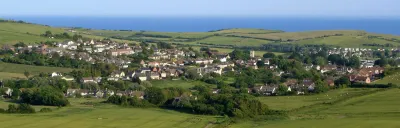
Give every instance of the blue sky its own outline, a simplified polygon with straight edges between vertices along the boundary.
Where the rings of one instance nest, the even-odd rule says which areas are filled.
[[[62,1],[56,0],[3,0],[1,3],[0,16],[16,16],[25,15],[56,16],[60,15],[65,16],[342,16],[375,17],[400,17],[400,0],[66,0]]]

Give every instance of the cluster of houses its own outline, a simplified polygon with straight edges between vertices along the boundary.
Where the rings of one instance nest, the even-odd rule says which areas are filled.
[[[144,99],[144,95],[145,95],[144,91],[133,91],[129,90],[125,91],[114,91],[106,89],[104,90],[96,90],[78,89],[67,89],[66,93],[65,94],[66,97],[75,97],[79,95],[79,96],[88,97],[95,97],[99,98],[106,97],[111,95],[126,96],[133,97],[135,96],[139,98],[140,99]]]

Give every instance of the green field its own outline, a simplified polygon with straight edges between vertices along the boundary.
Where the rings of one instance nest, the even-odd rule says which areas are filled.
[[[332,37],[320,38],[316,39],[304,40],[294,42],[292,43],[303,44],[318,44],[322,45],[322,44],[326,45],[330,45],[342,47],[352,47],[367,48],[370,46],[363,46],[363,44],[374,44],[372,43],[384,45],[385,44],[391,44],[394,46],[399,46],[400,44],[400,43],[393,42],[379,39],[367,39],[366,37],[360,36],[334,36]]]
[[[229,53],[233,51],[235,49],[225,48],[214,48],[212,47],[209,49],[213,50],[217,50],[218,52],[225,53]],[[267,54],[267,51],[255,51],[255,55],[258,56],[262,57],[266,52]],[[192,46],[192,48],[199,51],[201,47],[199,46]],[[278,52],[271,52],[274,53],[276,55],[283,55],[286,53]]]
[[[272,127],[283,128],[291,127],[298,128],[304,128],[308,127],[317,128],[321,127],[328,128],[334,128],[339,127],[344,128],[367,127],[371,128],[392,127],[400,127],[400,122],[398,121],[400,118],[400,102],[397,100],[400,95],[400,89],[388,89],[390,90],[381,91],[373,93],[360,96],[353,97],[333,104],[324,104],[311,106],[302,108],[298,111],[292,112],[290,115],[290,120],[266,121],[261,122],[257,121],[241,121],[230,126],[233,128],[247,127],[262,128]],[[287,104],[288,107],[294,104]]]
[[[0,22],[0,45],[5,44],[13,44],[19,42],[23,42],[29,44],[35,43],[35,42],[56,41],[64,41],[64,39],[52,39],[40,36],[40,35],[45,33],[46,31],[50,31],[54,34],[60,34],[66,32],[70,34],[71,35],[75,34],[71,32],[67,32],[64,28],[59,28],[46,26],[42,25],[30,24],[15,23],[7,22]],[[84,37],[95,39],[104,39],[104,37],[92,35],[81,33]],[[119,40],[115,39],[115,41],[124,42],[131,42],[133,41]]]
[[[22,76],[25,77],[24,75],[23,75],[25,71],[27,71],[32,75],[37,75],[42,72],[47,73],[58,72],[62,72],[67,73],[65,72],[70,72],[74,69],[66,68],[52,67],[38,66],[26,65],[20,64],[16,64],[0,62],[0,78],[10,78],[17,77],[21,78]]]
[[[153,80],[155,81],[151,81],[152,85],[152,86],[157,87],[163,88],[176,87],[186,88],[187,89],[195,86],[196,85],[207,85],[214,86],[203,82],[197,81],[192,81],[176,80]]]
[[[386,84],[391,83],[395,84],[400,85],[400,74],[398,71],[397,73],[389,76],[385,76],[384,78],[373,82],[375,84]]]
[[[346,98],[350,96],[364,93],[376,90],[374,89],[337,89],[339,90],[334,90],[330,91],[327,93],[315,95],[297,96],[286,96],[266,97],[259,97],[259,100],[264,103],[268,105],[271,109],[278,110],[290,110],[319,103],[335,101],[336,100]]]
[[[200,116],[181,113],[175,111],[152,108],[145,109],[135,108],[124,108],[113,105],[99,103],[101,99],[70,99],[72,106],[59,109],[53,108],[55,111],[48,113],[39,113],[27,115],[25,114],[0,114],[0,127],[5,128],[52,128],[56,127],[61,128],[77,128],[75,127],[84,128],[119,128],[124,127],[128,128],[132,127],[139,128],[169,128],[173,127],[180,128],[184,128],[188,127],[193,128],[203,128],[207,126],[213,126],[208,123],[216,121],[218,117],[212,116]],[[0,101],[0,107],[7,106],[7,102]],[[86,104],[82,104],[86,102],[94,103],[94,105]]]
[[[243,46],[259,46],[263,44],[268,44],[269,42],[270,41],[262,40],[247,38],[231,37],[217,36],[213,36],[215,37],[210,37],[205,39],[196,41],[197,42],[211,44],[222,45],[226,45]]]

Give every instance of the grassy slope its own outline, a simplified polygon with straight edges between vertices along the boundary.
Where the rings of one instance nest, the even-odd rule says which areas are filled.
[[[269,41],[256,39],[246,38],[233,37],[215,36],[216,37],[212,37],[197,41],[196,42],[211,44],[223,45],[227,45],[244,46],[258,46],[262,44],[266,44],[270,42]]]
[[[233,51],[235,49],[225,48],[209,48],[212,50],[217,50],[222,53],[229,53]],[[268,52],[266,51],[255,51],[255,55],[258,56],[262,56],[266,53]],[[194,46],[191,48],[198,50],[200,50],[201,47],[199,46]],[[271,52],[274,53],[276,55],[283,55],[286,53],[276,52]]]
[[[380,80],[375,81],[374,83],[379,84],[389,84],[387,83],[399,84],[400,82],[400,73],[397,73],[389,76],[387,76]]]
[[[65,32],[66,32],[63,28],[58,28],[40,25],[32,24],[13,23],[5,22],[1,22],[0,25],[0,45],[5,44],[13,44],[18,42],[33,43],[37,42],[54,41],[64,41],[64,39],[51,39],[44,37],[39,36],[47,31],[51,31],[54,34],[59,34]],[[82,33],[83,36],[88,38],[97,39],[104,39],[104,37],[100,36],[90,35]],[[115,41],[122,42],[131,42],[133,41],[119,40],[115,39]],[[68,32],[71,36],[75,33]]]
[[[148,128],[168,128],[172,127],[181,128],[185,127],[204,128],[211,121],[215,121],[217,117],[207,116],[200,116],[181,113],[175,111],[147,108],[149,109],[131,108],[124,108],[112,105],[98,103],[102,100],[96,99],[70,99],[72,106],[56,110],[50,113],[40,113],[28,115],[12,114],[0,114],[1,128],[54,128],[52,127],[67,128],[77,127],[82,128],[92,128],[96,127],[105,128],[119,128],[123,127]],[[95,105],[83,105],[82,102],[92,102],[97,104]],[[5,107],[8,103],[4,102],[0,102],[0,106]]]
[[[252,127],[259,128],[274,127],[278,128],[295,127],[316,127],[314,128],[322,127],[331,128],[342,127],[346,128],[363,127],[377,128],[384,127],[400,127],[400,122],[398,121],[400,118],[400,111],[399,107],[400,103],[397,99],[400,95],[400,89],[391,89],[388,90],[370,94],[352,98],[332,105],[312,106],[314,107],[304,108],[306,112],[297,113],[297,118],[301,116],[301,119],[297,119],[277,121],[256,122],[252,121],[244,121],[237,124],[232,125],[231,128],[242,127]]]
[[[52,67],[38,66],[24,65],[20,64],[16,64],[6,63],[0,62],[0,73],[1,71],[3,75],[7,75],[3,73],[12,73],[8,75],[13,75],[22,74],[26,71],[30,72],[31,75],[36,75],[42,72],[48,73],[55,72],[69,72],[73,70],[74,69],[66,68]]]
[[[45,33],[45,31],[51,31],[54,33],[60,33],[64,32],[64,30],[59,28],[54,28],[45,26],[29,24],[12,23],[4,22],[0,23],[0,44],[11,44],[22,41],[22,42],[31,43],[45,41],[61,41],[56,39],[51,39],[43,37],[39,35]]]
[[[157,80],[155,81],[151,81],[152,85],[155,87],[165,88],[172,87],[178,87],[185,88],[187,89],[195,86],[196,85],[208,85],[208,84],[203,82],[197,81],[191,81],[175,80]]]

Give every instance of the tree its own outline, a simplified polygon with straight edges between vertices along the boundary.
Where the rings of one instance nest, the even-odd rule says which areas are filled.
[[[145,99],[147,100],[151,103],[155,105],[159,105],[157,106],[164,104],[167,99],[167,97],[163,94],[161,89],[159,88],[154,87],[150,87],[145,90]]]
[[[319,80],[315,82],[315,86],[314,91],[316,93],[320,93],[327,92],[329,90],[329,86],[324,82],[323,82],[320,80]]]
[[[348,77],[344,76],[340,78],[334,81],[334,82],[336,86],[345,85],[349,86],[351,83]]]
[[[269,52],[264,54],[263,53],[263,58],[274,58],[275,56],[275,54],[273,53]]]
[[[266,66],[264,65],[266,64],[262,61],[257,61],[257,63],[256,63],[259,68]]]
[[[11,96],[12,99],[18,99],[21,93],[19,89],[13,89]]]
[[[53,35],[51,31],[46,31],[44,35],[42,36],[48,37],[52,37]]]
[[[28,71],[25,71],[24,74],[26,78],[29,78],[30,74]]]
[[[141,80],[140,85],[146,88],[148,88],[152,87],[152,84],[148,81],[142,81]]]
[[[359,68],[361,64],[361,63],[358,57],[357,56],[353,56],[349,58],[348,66],[351,67],[355,68]]]
[[[327,60],[323,57],[319,57],[321,56],[317,57],[315,61],[317,61],[315,63],[317,64],[315,65],[324,66],[327,64]]]
[[[375,65],[378,65],[382,67],[386,66],[388,63],[388,59],[384,58],[386,57],[381,57],[380,59],[375,61]]]
[[[200,79],[201,77],[199,73],[198,74],[196,69],[188,69],[186,73],[186,77],[189,79],[196,80]]]
[[[282,84],[280,84],[277,91],[277,95],[286,95],[288,92],[288,87]]]

